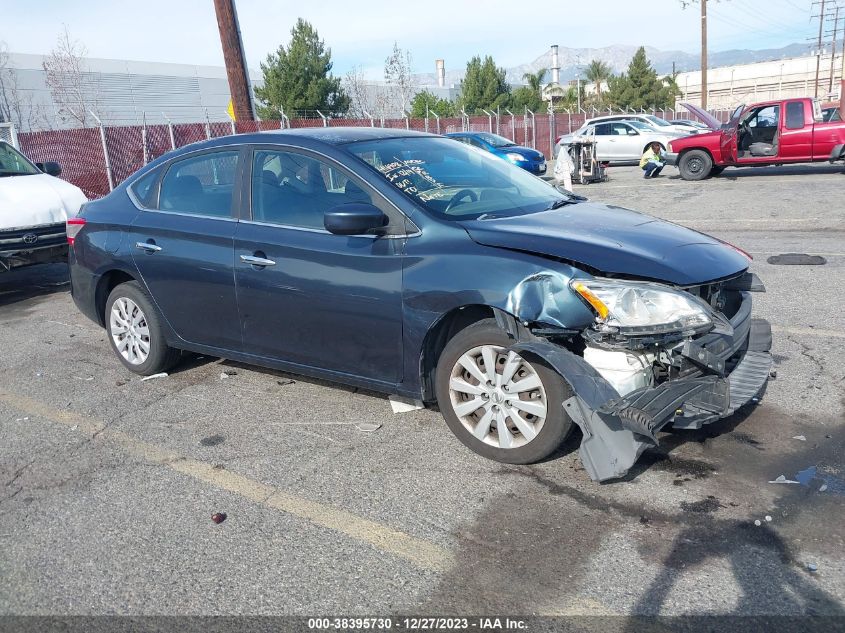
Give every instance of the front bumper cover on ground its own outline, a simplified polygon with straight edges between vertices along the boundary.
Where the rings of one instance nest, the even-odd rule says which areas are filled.
[[[644,388],[622,396],[584,359],[546,340],[540,339],[518,341],[513,347],[515,351],[537,355],[550,364],[570,385],[575,395],[563,402],[568,414],[581,429],[583,436],[579,451],[582,463],[593,480],[604,481],[624,476],[646,449],[658,445],[656,433],[669,424],[675,429],[694,429],[730,415],[757,396],[767,381],[771,367],[771,329],[767,321],[750,317],[751,298],[745,291],[741,307],[728,326],[673,348],[672,354],[685,373],[684,377],[666,381],[655,387]]]

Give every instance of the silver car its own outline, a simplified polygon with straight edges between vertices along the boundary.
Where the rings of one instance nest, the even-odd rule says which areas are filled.
[[[569,145],[579,136],[593,135],[596,142],[596,158],[601,161],[614,162],[627,162],[638,161],[649,146],[654,142],[659,143],[662,149],[666,150],[671,140],[688,136],[680,133],[663,133],[640,121],[627,120],[625,121],[611,121],[588,125],[570,134],[562,136],[559,140],[555,149],[555,157],[559,152],[561,147]]]
[[[677,133],[683,135],[690,135],[700,133],[700,129],[686,124],[672,123],[652,114],[633,114],[605,115],[586,120],[582,127],[603,123],[615,121],[637,121],[649,126],[663,133]]]

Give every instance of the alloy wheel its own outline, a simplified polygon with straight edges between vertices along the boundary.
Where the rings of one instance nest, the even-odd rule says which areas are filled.
[[[494,345],[483,345],[469,350],[460,357],[452,370],[449,385],[450,400],[455,414],[467,431],[479,440],[497,448],[510,449],[526,445],[539,435],[547,416],[547,400],[544,386],[535,368],[516,353]]]

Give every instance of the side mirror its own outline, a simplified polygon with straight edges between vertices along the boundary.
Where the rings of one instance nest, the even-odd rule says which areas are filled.
[[[324,226],[331,233],[338,235],[360,235],[365,234],[374,229],[384,227],[389,221],[387,216],[379,209],[372,204],[355,202],[339,205],[325,212],[324,217]]]
[[[60,176],[62,170],[60,164],[52,161],[42,163],[40,162],[36,163],[36,167],[46,174],[56,177]]]

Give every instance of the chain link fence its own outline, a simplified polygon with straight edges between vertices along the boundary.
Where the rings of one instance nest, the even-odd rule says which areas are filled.
[[[463,131],[480,131],[496,133],[520,145],[535,148],[550,159],[558,137],[581,128],[586,120],[610,112],[595,110],[578,112],[534,113],[490,112],[484,115],[417,118],[334,118],[308,113],[307,117],[265,121],[209,122],[131,126],[115,126],[19,133],[15,135],[20,149],[34,162],[56,161],[62,165],[62,177],[80,187],[89,198],[102,197],[137,170],[171,150],[208,139],[231,135],[292,128],[327,127],[381,127],[444,134]],[[671,119],[676,115],[674,110],[657,110],[644,112]],[[713,112],[721,120],[728,120],[729,112]],[[13,134],[0,127],[0,139]],[[620,110],[612,114],[626,114]]]

